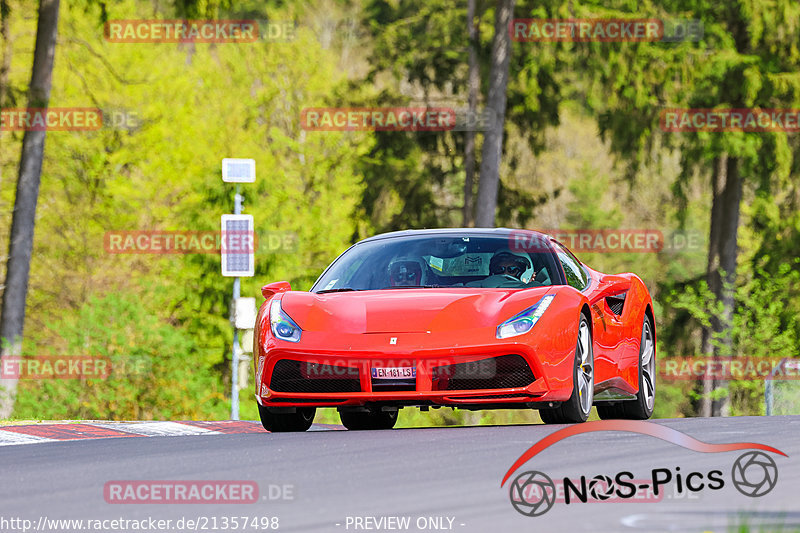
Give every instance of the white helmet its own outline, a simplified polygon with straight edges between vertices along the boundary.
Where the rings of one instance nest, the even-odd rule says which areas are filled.
[[[428,278],[428,267],[422,259],[418,257],[405,256],[393,259],[388,266],[389,281],[391,286],[402,286],[406,285],[413,286],[422,286],[427,284]]]

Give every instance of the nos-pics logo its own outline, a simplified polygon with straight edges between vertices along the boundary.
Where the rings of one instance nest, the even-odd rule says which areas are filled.
[[[772,447],[757,443],[710,444],[695,439],[679,431],[649,422],[637,421],[598,421],[565,428],[555,432],[538,442],[523,454],[507,472],[501,483],[501,488],[521,466],[544,449],[570,436],[597,431],[625,431],[652,436],[697,452],[712,453],[747,450],[734,461],[727,480],[725,471],[719,469],[683,472],[680,467],[654,468],[642,479],[635,479],[633,472],[623,471],[613,474],[600,474],[590,477],[553,479],[544,472],[533,470],[522,472],[514,478],[509,487],[509,498],[514,509],[526,516],[541,516],[551,509],[556,502],[568,504],[594,502],[646,502],[661,501],[668,486],[677,495],[697,493],[706,490],[720,490],[729,482],[744,496],[755,498],[768,494],[778,482],[778,467],[774,459],[765,452],[786,456],[783,452]]]

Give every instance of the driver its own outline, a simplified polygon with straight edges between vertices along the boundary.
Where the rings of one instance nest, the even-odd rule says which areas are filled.
[[[508,249],[500,249],[495,252],[490,261],[489,272],[491,276],[500,275],[510,276],[520,281],[522,276],[532,265],[530,260],[526,254],[512,252]],[[530,278],[535,278],[536,272],[533,272]]]

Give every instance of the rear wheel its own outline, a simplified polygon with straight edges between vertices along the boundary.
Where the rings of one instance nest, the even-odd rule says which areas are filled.
[[[652,322],[649,317],[645,316],[640,344],[639,367],[639,391],[636,396],[635,400],[626,401],[611,405],[598,405],[597,410],[601,419],[624,419],[645,420],[651,417],[654,409],[655,391],[655,378],[656,374],[655,363],[655,346]]]
[[[578,331],[578,337],[575,355],[573,375],[573,390],[569,399],[561,404],[558,408],[540,410],[539,414],[545,424],[564,423],[578,423],[587,421],[593,402],[594,384],[592,340],[588,320],[585,315],[581,314]]]
[[[339,414],[343,426],[349,430],[369,430],[392,429],[396,423],[398,416],[398,410],[387,411],[377,410],[364,411],[342,410]]]
[[[260,418],[263,426],[267,431],[274,432],[300,432],[308,430],[311,426],[317,409],[312,407],[300,408],[298,407],[294,413],[278,413],[272,412],[266,407],[259,405],[258,407]]]

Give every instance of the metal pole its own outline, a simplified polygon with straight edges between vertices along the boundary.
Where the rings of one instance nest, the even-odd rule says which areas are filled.
[[[238,380],[239,352],[238,331],[236,327],[234,316],[234,325],[232,355],[231,419],[234,420],[239,420],[239,393]],[[234,307],[234,315],[236,302],[240,296],[240,278],[235,276],[233,286],[233,299],[232,304]],[[234,213],[237,215],[241,214],[242,202],[242,197],[239,192],[239,182],[236,187]]]
[[[765,385],[766,416],[771,416],[773,411],[773,400],[772,379],[768,379]]]
[[[238,376],[239,356],[238,333],[234,322],[234,327],[232,353],[232,377],[231,410],[231,420],[239,420],[239,397]],[[233,297],[234,307],[236,301],[240,295],[240,278],[235,276],[233,287]]]

